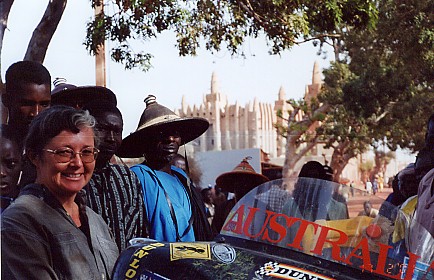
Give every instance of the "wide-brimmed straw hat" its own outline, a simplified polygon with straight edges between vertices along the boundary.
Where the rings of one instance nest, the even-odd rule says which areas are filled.
[[[76,86],[72,84],[67,83],[65,78],[56,78],[53,83],[55,86],[51,93],[51,103],[54,105],[71,105],[77,101],[81,101],[82,105],[89,101],[95,100],[96,99],[101,100],[105,100],[116,106],[117,104],[117,99],[115,94],[109,89],[105,87],[99,86]]]
[[[206,119],[198,117],[180,117],[168,108],[161,105],[156,102],[156,97],[152,95],[148,95],[144,100],[146,107],[140,119],[137,130],[122,140],[122,144],[116,153],[119,157],[128,158],[135,158],[142,157],[154,138],[160,137],[160,133],[168,134],[176,132],[181,138],[182,143],[185,144],[195,139],[204,133],[209,128],[209,123]]]
[[[256,172],[253,168],[247,161],[252,158],[246,157],[230,172],[223,173],[216,178],[216,185],[224,191],[230,192],[234,192],[237,187],[246,187],[250,190],[259,185],[268,181],[269,181],[269,178],[261,174]]]

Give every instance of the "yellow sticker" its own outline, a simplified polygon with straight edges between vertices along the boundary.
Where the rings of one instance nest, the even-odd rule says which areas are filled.
[[[211,259],[210,248],[209,243],[184,243],[178,242],[180,243],[170,243],[170,260],[172,261],[182,259]]]

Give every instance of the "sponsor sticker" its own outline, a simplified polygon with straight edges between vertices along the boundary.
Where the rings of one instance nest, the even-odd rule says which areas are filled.
[[[282,279],[293,279],[297,280],[301,279],[320,280],[330,280],[334,279],[309,271],[292,266],[275,262],[269,262],[260,267],[255,273],[259,276],[263,276],[274,277]]]
[[[419,261],[416,261],[416,265],[415,266],[413,275],[411,279],[433,279],[433,272],[430,268],[430,265]],[[407,269],[409,262],[409,257],[405,256],[403,266],[401,277],[401,279],[408,279],[404,276],[406,276]]]
[[[211,259],[210,247],[210,243],[184,243],[179,242],[175,243],[170,243],[170,260],[172,261],[182,259]]]
[[[223,263],[228,264],[232,263],[235,260],[236,256],[236,252],[234,248],[230,246],[225,244],[221,244],[217,243],[217,244],[212,245],[211,249],[212,253],[216,259]]]
[[[127,270],[125,274],[125,279],[132,279],[137,276],[137,271],[140,265],[140,260],[144,257],[148,255],[149,255],[149,251],[151,251],[159,247],[163,247],[166,246],[162,243],[153,243],[151,244],[146,244],[142,247],[140,249],[136,250],[130,262]]]

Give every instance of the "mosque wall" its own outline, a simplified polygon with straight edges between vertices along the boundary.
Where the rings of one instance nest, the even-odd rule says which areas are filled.
[[[193,143],[193,150],[199,152],[258,148],[267,153],[270,159],[277,158],[284,158],[286,139],[278,134],[274,124],[286,125],[284,119],[288,119],[288,111],[292,109],[291,105],[286,102],[287,98],[284,89],[280,88],[278,95],[278,99],[272,104],[260,102],[256,97],[243,106],[237,102],[234,104],[229,104],[226,95],[220,92],[219,85],[216,74],[213,73],[211,79],[211,88],[210,93],[205,95],[203,99],[203,103],[198,106],[191,106],[185,102],[185,97],[183,97],[182,107],[176,111],[181,116],[197,116],[205,118],[210,122],[210,126],[207,132]],[[312,84],[306,86],[305,99],[309,99],[318,95],[322,83],[320,70],[317,63],[315,62],[312,77]],[[283,119],[276,116],[278,111],[283,112]],[[301,119],[303,115],[299,114],[295,119]]]

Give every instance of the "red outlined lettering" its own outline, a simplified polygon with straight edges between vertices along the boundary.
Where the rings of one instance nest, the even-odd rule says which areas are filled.
[[[331,258],[336,261],[345,263],[349,265],[353,265],[353,258],[359,259],[363,262],[360,269],[369,271],[376,274],[386,276],[393,279],[400,279],[400,273],[393,275],[387,272],[391,270],[387,266],[388,251],[393,247],[381,243],[377,243],[378,249],[378,259],[375,266],[372,262],[369,247],[368,239],[362,237],[359,242],[351,251],[349,255],[345,257],[341,256],[341,247],[346,245],[349,238],[345,232],[336,229],[305,220],[266,210],[266,213],[260,213],[261,209],[249,207],[245,214],[245,205],[240,205],[239,209],[232,213],[222,230],[253,239],[260,239],[272,244],[280,243],[288,237],[291,229],[293,229],[292,235],[296,232],[291,243],[285,244],[286,246],[321,256],[324,248],[331,248]],[[405,279],[412,279],[416,264],[419,256],[408,252],[409,260],[405,276]],[[255,219],[258,215],[263,215],[262,221],[252,233],[252,225],[256,222]],[[430,265],[430,269],[434,270],[434,262]],[[310,238],[305,238],[307,233]]]

